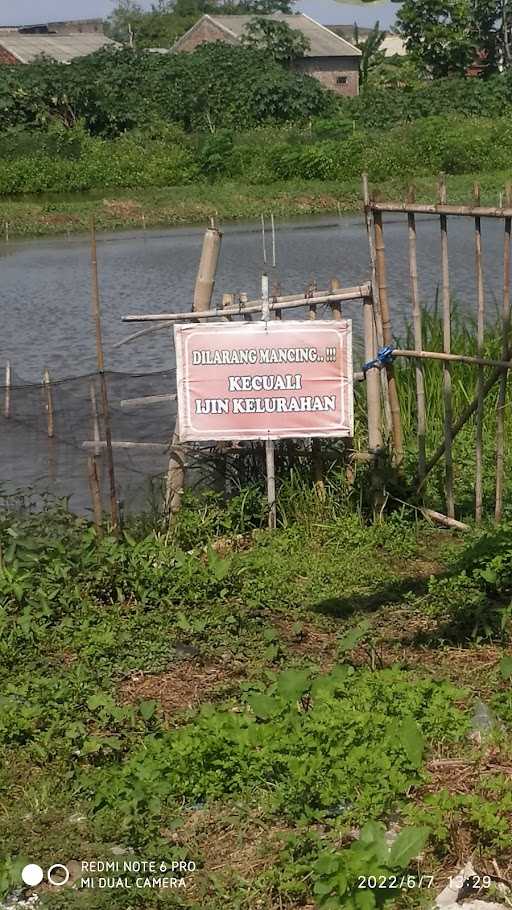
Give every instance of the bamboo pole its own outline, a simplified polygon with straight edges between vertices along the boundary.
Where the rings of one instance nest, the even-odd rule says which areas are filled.
[[[379,370],[371,369],[366,372],[367,404],[369,451],[374,453],[381,449],[382,445],[380,401],[380,393]],[[373,308],[372,301],[370,296],[363,301],[363,317],[365,358],[366,362],[372,361],[376,356],[376,340],[373,316]]]
[[[396,348],[392,350],[393,357],[400,357],[413,358],[425,360],[437,360],[446,363],[458,363],[481,367],[495,367],[499,369],[500,374],[505,370],[512,369],[512,360],[500,360],[469,355],[464,355],[440,352],[422,351]],[[485,382],[483,390],[487,389],[486,395],[489,389]],[[475,399],[475,411],[477,406],[477,399]]]
[[[248,302],[248,294],[242,291],[239,295],[239,306],[243,314],[243,320],[246,322],[252,322],[252,317],[250,313],[244,312]]]
[[[451,429],[451,438],[452,442],[476,412],[478,405],[478,400],[476,397],[465,409]],[[512,366],[507,360],[504,365],[495,369],[485,383],[483,391],[485,398],[502,375],[504,367]],[[438,447],[426,464],[425,479],[445,453],[445,441],[438,446]],[[417,357],[419,352],[403,352],[405,357],[412,353]],[[466,358],[457,357],[461,362],[465,362]],[[418,489],[422,487],[422,483],[418,483]],[[396,356],[401,356],[399,351]],[[427,355],[433,352],[427,352]]]
[[[54,415],[53,396],[51,384],[51,379],[49,371],[46,367],[43,372],[43,377],[42,381],[45,400],[45,407],[47,418],[47,432],[48,438],[54,438]]]
[[[93,435],[96,445],[94,453],[97,457],[100,453],[100,443],[101,435],[100,431],[98,409],[97,404],[96,387],[94,381],[91,381],[90,386],[90,394],[93,428]]]
[[[279,297],[280,285],[277,283],[275,283],[272,288],[272,296],[273,312],[275,320],[282,320],[282,313],[281,309],[275,308]]]
[[[168,322],[172,323],[181,321],[217,318],[227,315],[241,315],[245,312],[256,314],[262,312],[262,304],[261,299],[248,301],[244,309],[239,305],[226,312],[219,308],[181,313],[145,314],[130,315],[122,317],[122,321],[127,323],[138,322]],[[371,289],[370,283],[365,283],[361,285],[344,289],[336,293],[323,292],[314,294],[309,298],[304,295],[278,299],[276,303],[269,302],[270,310],[277,308],[286,309],[298,308],[307,306],[310,299],[314,299],[314,304],[330,304],[337,301],[344,302],[355,301],[363,298],[369,294]],[[114,347],[119,347],[121,343],[117,343]],[[168,326],[161,326],[157,328],[165,328]],[[122,343],[127,343],[125,338]]]
[[[444,424],[445,450],[445,485],[446,505],[448,517],[454,519],[455,513],[453,482],[452,435],[452,389],[450,365],[445,360],[443,368]],[[451,311],[448,242],[447,214],[440,214],[441,242],[442,288],[443,323],[443,353],[451,353]],[[439,203],[446,204],[446,183],[444,175],[440,175],[438,186]]]
[[[128,399],[124,399],[120,401],[120,406],[124,409],[142,407],[158,404],[176,401],[178,396],[175,394],[163,394],[165,395],[146,396],[138,398]]]
[[[102,536],[102,517],[101,494],[98,466],[96,457],[94,455],[87,458],[89,484],[93,511],[94,524],[98,537]]]
[[[475,492],[475,519],[477,523],[481,523],[483,515],[483,436],[484,402],[483,388],[485,379],[483,366],[478,366],[477,392],[476,441]],[[485,322],[485,298],[483,274],[481,222],[480,216],[475,216],[475,258],[477,301],[477,353],[479,357],[483,357]],[[479,184],[474,185],[474,199],[476,207],[480,206],[481,193]]]
[[[4,402],[4,417],[8,420],[11,416],[11,402],[12,380],[12,371],[11,362],[7,360],[5,370],[5,379]]]
[[[222,297],[222,306],[224,310],[229,310],[233,308],[235,298],[233,294],[225,293]],[[223,317],[223,321],[232,321],[232,316],[228,315]]]
[[[417,245],[416,222],[414,213],[410,212],[408,216],[409,254],[409,269],[415,349],[423,350],[422,315],[419,294],[417,259]],[[417,415],[418,465],[418,475],[421,481],[425,475],[426,453],[426,410],[424,372],[421,359],[416,361],[416,393]],[[411,185],[408,196],[410,202],[414,202],[415,194],[415,189]]]
[[[267,265],[267,255],[266,240],[266,236],[265,219],[264,214],[261,214],[261,223],[262,237],[263,259],[263,263],[266,268]]]
[[[193,310],[200,312],[209,309],[213,295],[215,283],[215,279],[221,247],[222,235],[216,227],[212,226],[206,230],[203,243],[202,252],[195,286]]]
[[[119,534],[119,515],[116,490],[115,472],[112,445],[112,438],[110,412],[107,383],[105,369],[101,321],[100,300],[97,253],[96,230],[94,216],[91,216],[91,262],[92,284],[92,307],[95,326],[97,364],[100,383],[100,390],[102,406],[102,413],[107,454],[107,461],[109,482],[111,519],[113,534]]]
[[[337,301],[331,304],[332,318],[336,321],[340,321],[342,318],[342,308],[339,301]],[[341,289],[341,281],[337,278],[332,278],[330,284],[329,291],[334,294]]]
[[[466,216],[486,218],[487,217],[495,218],[512,217],[512,204],[507,203],[505,208],[484,206],[450,205],[445,203],[441,203],[433,205],[429,204],[393,203],[387,202],[383,203],[372,201],[371,208],[374,213],[407,213],[455,216]]]
[[[376,264],[376,276],[378,288],[384,345],[392,346],[393,338],[389,305],[384,237],[382,216],[381,212],[374,212],[374,225]],[[393,446],[396,464],[400,465],[403,460],[403,444],[399,401],[396,381],[392,364],[388,364],[386,368],[388,384],[388,391],[391,416]]]
[[[372,299],[374,314],[374,321],[378,347],[383,347],[384,343],[376,265],[376,258],[373,215],[368,178],[365,172],[362,176],[362,186],[369,253],[371,274]],[[391,437],[392,427],[392,422],[389,396],[387,371],[380,370],[381,392],[384,414],[384,418],[387,437]]]
[[[496,482],[495,521],[500,522],[503,516],[504,473],[505,431],[505,411],[507,394],[508,372],[501,373],[498,398],[497,415],[496,448]],[[502,353],[503,359],[508,360],[510,355],[510,325],[511,303],[510,291],[512,218],[507,216],[505,223],[503,261],[502,336]],[[512,185],[508,184],[506,188],[506,199],[507,207],[512,206]]]
[[[276,235],[275,220],[273,212],[271,215],[272,246],[272,262],[273,268],[276,268],[277,261],[276,246]]]

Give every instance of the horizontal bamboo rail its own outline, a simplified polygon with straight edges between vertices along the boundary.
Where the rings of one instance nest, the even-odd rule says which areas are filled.
[[[144,407],[144,406],[167,402],[177,401],[177,394],[163,394],[165,395],[150,396],[121,400],[120,404],[121,408],[135,408],[140,406]]]
[[[216,318],[262,312],[264,304],[260,301],[251,301],[243,307],[239,304],[228,309],[218,308],[199,312],[129,315],[122,318],[122,322],[176,322],[186,320],[194,320]],[[315,297],[315,304],[330,303],[363,299],[371,295],[371,287],[369,282],[362,285],[349,288],[333,293],[328,292],[324,295]],[[269,306],[270,311],[281,309],[289,309],[308,306],[312,298],[296,297],[289,300],[283,300],[279,298],[270,301]]]
[[[169,443],[141,443],[126,441],[112,441],[111,445],[113,449],[131,449],[150,452],[159,452],[163,454],[169,450]],[[107,441],[86,441],[82,443],[82,448],[85,450],[107,449]]]
[[[425,351],[419,351],[403,349],[395,349],[392,356],[420,359],[426,360],[430,359],[449,362],[457,362],[469,365],[484,367],[495,367],[501,369],[512,369],[512,361],[490,359],[476,356],[454,354],[450,353]]]
[[[435,215],[468,216],[484,218],[501,218],[512,217],[512,207],[503,207],[505,208],[468,205],[453,205],[445,203],[431,204],[423,204],[407,202],[403,203],[393,203],[389,202],[383,203],[375,202],[371,202],[368,207],[374,212],[425,214]]]

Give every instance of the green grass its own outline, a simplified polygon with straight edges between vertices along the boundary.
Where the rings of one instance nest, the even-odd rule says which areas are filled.
[[[22,518],[4,513],[0,521],[3,568],[0,572],[0,844],[0,886],[5,893],[19,881],[20,863],[144,859],[167,863],[186,858],[198,864],[185,892],[65,888],[60,892],[40,892],[41,908],[137,908],[158,906],[237,910],[344,906],[357,907],[358,875],[415,873],[412,857],[423,849],[422,871],[433,876],[438,891],[461,858],[456,832],[462,826],[484,869],[496,857],[505,870],[510,852],[511,786],[500,772],[512,755],[512,712],[509,649],[511,573],[510,528],[474,531],[464,539],[437,531],[396,512],[379,525],[368,525],[346,502],[308,509],[309,521],[296,519],[285,495],[280,506],[288,524],[273,535],[257,529],[260,518],[253,493],[224,513],[217,500],[189,501],[173,534],[132,530],[118,542],[107,536],[99,542],[86,523],[52,511]],[[467,737],[476,698],[484,698],[500,719],[491,738],[479,744]],[[461,761],[470,785],[463,800],[453,790],[453,775],[440,779],[430,763],[447,757]],[[428,887],[401,894],[389,891],[390,906],[404,907],[430,898]],[[396,822],[402,830],[400,848],[391,853],[382,840],[382,828]]]
[[[138,189],[71,196],[52,194],[48,197],[0,198],[0,223],[9,222],[10,237],[56,235],[87,230],[93,214],[100,230],[115,230],[125,228],[141,228],[143,214],[147,227],[205,224],[211,216],[217,216],[220,221],[241,221],[259,218],[262,212],[273,212],[279,218],[342,213],[355,213],[361,210],[361,188],[358,182],[326,182],[312,181],[286,181],[265,186],[250,185],[239,182],[145,190]],[[498,205],[498,195],[511,175],[507,172],[460,175],[448,178],[449,201],[462,203],[470,200],[475,179],[481,183],[483,203]],[[378,187],[382,198],[403,199],[411,177],[385,180]],[[431,202],[435,196],[435,176],[415,178],[418,201]]]

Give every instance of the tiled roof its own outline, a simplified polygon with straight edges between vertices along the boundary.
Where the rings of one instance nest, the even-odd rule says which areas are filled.
[[[25,35],[11,32],[4,32],[0,31],[0,46],[4,48],[22,63],[29,63],[40,56],[44,55],[62,63],[68,63],[74,58],[88,55],[108,45],[115,46],[114,42],[103,34],[91,33],[60,35],[32,34]]]

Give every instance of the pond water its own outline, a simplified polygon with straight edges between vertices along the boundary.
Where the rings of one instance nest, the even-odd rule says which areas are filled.
[[[46,365],[57,379],[80,375],[95,370],[95,344],[90,301],[90,255],[87,237],[2,243],[0,249],[2,331],[0,335],[0,371],[8,358],[18,376],[38,382]],[[158,333],[114,351],[111,346],[138,328],[121,323],[126,314],[190,310],[203,233],[198,227],[166,230],[102,235],[97,242],[107,366],[116,371],[147,372],[173,368],[173,355],[166,333]],[[369,278],[368,245],[361,216],[301,221],[277,225],[277,266],[272,277],[281,283],[284,293],[302,292],[314,276],[321,289],[336,275],[347,286],[361,283]],[[261,232],[256,224],[236,224],[225,229],[215,296],[219,302],[223,292],[244,292],[257,297],[263,263]],[[391,305],[394,333],[399,336],[410,316],[406,221],[401,217],[389,217],[385,227]],[[462,311],[473,316],[476,306],[473,249],[473,226],[470,219],[452,218],[449,224],[451,278],[453,297]],[[418,257],[421,297],[426,307],[434,306],[439,283],[439,221],[427,217],[418,219]],[[491,219],[484,221],[484,260],[488,311],[493,316],[501,301],[503,225]],[[344,313],[354,318],[356,337],[360,326],[358,304],[348,304]],[[297,318],[301,311],[294,310],[287,316]]]

